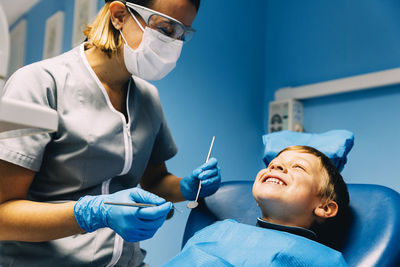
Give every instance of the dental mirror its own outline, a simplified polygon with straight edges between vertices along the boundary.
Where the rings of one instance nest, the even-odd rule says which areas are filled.
[[[187,208],[192,209],[196,208],[198,205],[198,199],[201,188],[201,179],[199,182],[199,185],[196,197],[194,201],[191,201],[187,203]],[[213,136],[209,150],[207,157],[205,162],[207,163],[211,154],[211,153],[213,146],[215,138],[215,136]]]

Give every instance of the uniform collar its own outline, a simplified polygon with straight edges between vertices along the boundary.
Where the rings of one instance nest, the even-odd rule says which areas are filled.
[[[314,241],[317,241],[317,238],[316,233],[308,229],[300,227],[287,226],[271,223],[266,221],[261,218],[257,218],[257,226],[259,227],[276,230],[282,231],[298,235],[305,237]]]

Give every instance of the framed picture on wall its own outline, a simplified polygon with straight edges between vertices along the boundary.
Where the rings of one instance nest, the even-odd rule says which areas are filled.
[[[8,77],[10,77],[16,70],[20,68],[24,65],[25,57],[25,49],[26,39],[27,27],[27,23],[25,19],[23,19],[16,25],[11,29],[10,34],[10,51],[8,71]]]
[[[43,55],[44,59],[56,56],[62,53],[62,48],[63,35],[64,23],[64,12],[59,11],[47,19],[45,29],[45,35]]]
[[[74,15],[74,21],[72,43],[73,47],[74,47],[80,44],[85,38],[83,31],[88,23],[90,23],[93,18],[95,17],[97,9],[97,5],[98,1],[96,0],[75,0]]]

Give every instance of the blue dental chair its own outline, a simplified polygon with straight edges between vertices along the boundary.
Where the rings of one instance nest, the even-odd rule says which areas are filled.
[[[383,186],[368,184],[347,184],[350,196],[350,209],[344,220],[336,223],[334,228],[331,227],[329,231],[320,233],[321,242],[341,252],[349,266],[400,266],[400,194],[392,189]],[[256,225],[256,220],[261,214],[252,195],[252,189],[253,181],[233,181],[222,183],[220,188],[214,195],[201,199],[199,207],[191,211],[186,226],[182,244],[182,248],[189,238],[197,231],[217,221],[231,218],[245,224]]]

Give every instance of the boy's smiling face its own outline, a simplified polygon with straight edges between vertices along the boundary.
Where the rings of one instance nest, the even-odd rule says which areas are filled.
[[[327,172],[323,168],[320,159],[312,154],[295,151],[285,151],[269,163],[268,168],[260,171],[257,176],[253,185],[253,195],[262,211],[264,219],[280,224],[309,228],[315,219],[314,210],[323,202],[319,193],[321,185],[327,177]]]

